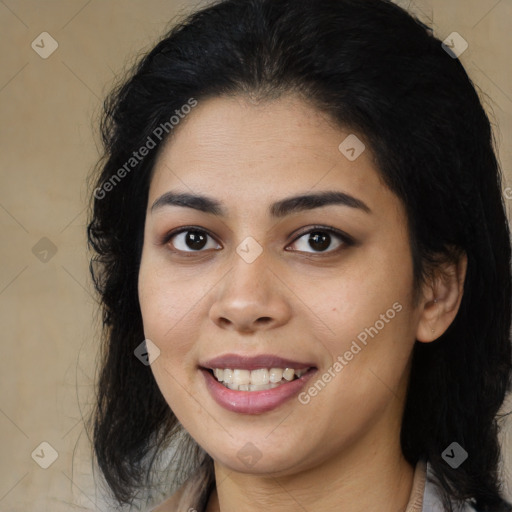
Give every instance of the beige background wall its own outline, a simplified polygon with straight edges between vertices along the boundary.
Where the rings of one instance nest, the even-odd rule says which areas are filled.
[[[184,13],[205,2],[112,0],[1,0],[0,9],[1,64],[0,69],[0,219],[1,244],[0,287],[0,319],[2,330],[2,356],[0,360],[0,511],[32,511],[107,510],[94,491],[81,415],[90,397],[96,346],[94,316],[95,305],[89,282],[85,244],[86,192],[85,177],[97,159],[96,136],[93,132],[101,101],[117,73],[166,29],[168,21],[179,12]],[[512,187],[512,68],[509,51],[512,46],[512,0],[406,0],[398,2],[434,24],[435,34],[442,39],[455,30],[470,44],[460,59],[485,96],[486,105],[498,130],[499,152],[508,186]],[[43,49],[38,35],[48,31],[59,47],[45,60],[30,45],[35,39],[43,53],[51,48],[47,35]],[[507,473],[512,466],[511,423],[505,434]],[[38,448],[41,442],[48,442],[59,456],[47,470],[34,461],[49,462],[52,450],[46,446]],[[512,499],[512,482],[509,478],[507,492]]]

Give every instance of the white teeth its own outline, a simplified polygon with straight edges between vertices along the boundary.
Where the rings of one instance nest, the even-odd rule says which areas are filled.
[[[283,370],[279,368],[271,368],[270,370],[269,377],[269,381],[273,383],[277,383],[281,381],[282,379],[283,374]]]
[[[267,384],[259,385],[251,384],[249,387],[249,391],[257,391],[271,389],[280,385],[281,384],[273,383],[269,383]]]
[[[294,370],[290,368],[286,368],[283,373],[283,378],[289,381],[293,380],[294,376]]]
[[[247,384],[247,385],[251,383],[251,373],[249,370],[235,369],[233,371],[233,384],[243,385]]]
[[[252,370],[251,372],[250,379],[252,385],[264,385],[269,383],[269,372],[267,369],[263,368],[263,369]]]
[[[297,369],[289,368],[282,369],[280,368],[272,368],[268,369],[264,368],[257,369],[252,371],[243,369],[223,369],[217,368],[212,371],[216,379],[230,389],[242,391],[256,391],[270,389],[287,382],[294,380],[295,377],[299,378],[307,372],[308,368]]]
[[[246,385],[248,384],[237,385],[232,383],[228,384],[223,383],[227,388],[238,391],[256,391],[267,390],[272,389],[281,385],[282,384],[276,383],[271,383],[259,385],[253,384]]]

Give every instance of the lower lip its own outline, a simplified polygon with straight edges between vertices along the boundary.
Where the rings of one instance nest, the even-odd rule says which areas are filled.
[[[228,410],[239,413],[248,414],[260,414],[275,409],[291,398],[299,393],[306,383],[316,372],[316,368],[312,368],[299,378],[268,390],[254,391],[241,391],[231,390],[216,380],[214,376],[208,371],[201,368],[200,370],[204,376],[206,385],[213,399],[221,406]]]

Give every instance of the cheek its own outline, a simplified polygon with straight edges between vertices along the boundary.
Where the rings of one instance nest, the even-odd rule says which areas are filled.
[[[193,347],[189,341],[194,336],[193,332],[194,326],[187,314],[192,309],[194,300],[193,293],[184,293],[162,270],[162,265],[143,254],[139,274],[138,290],[145,337],[155,343],[160,352],[157,358],[151,363],[151,370],[158,386],[169,406],[175,414],[181,414],[182,409],[189,407],[184,390],[190,387],[188,381],[190,377],[186,362],[192,359],[191,354]]]
[[[378,331],[389,331],[398,326],[410,313],[409,309],[411,304],[413,288],[412,263],[408,257],[408,247],[398,249],[405,254],[398,259],[393,251],[368,252],[368,255],[360,254],[337,275],[329,279],[317,281],[314,289],[310,292],[311,302],[315,304],[315,309],[339,339],[356,338],[358,334],[377,323]],[[307,291],[307,281],[304,285]],[[405,307],[409,312],[405,314]]]
[[[334,402],[324,405],[329,409],[341,397],[356,410],[367,397],[375,397],[375,387],[395,389],[406,369],[415,338],[415,317],[412,305],[413,283],[412,261],[406,240],[398,240],[358,254],[336,278],[321,281],[314,291],[318,315],[330,329],[324,341],[330,355],[329,368],[338,361],[336,368],[331,371],[335,374],[332,397],[327,393],[324,399]],[[343,394],[349,389],[349,397]]]
[[[174,361],[186,361],[185,356],[192,348],[189,340],[194,338],[194,331],[198,325],[193,320],[196,309],[200,307],[201,290],[194,288],[193,281],[188,284],[183,282],[177,283],[170,273],[162,271],[164,267],[154,260],[143,255],[140,268],[138,285],[139,293],[139,300],[143,322],[145,336],[156,344],[160,350],[160,356],[155,367],[165,364],[169,371],[178,371],[179,367]]]

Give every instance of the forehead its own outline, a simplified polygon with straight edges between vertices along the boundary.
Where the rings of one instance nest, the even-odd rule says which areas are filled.
[[[359,198],[366,203],[385,200],[397,202],[396,198],[383,183],[368,145],[363,143],[363,136],[354,134],[335,125],[326,114],[315,109],[295,96],[286,96],[269,102],[255,103],[244,97],[214,97],[200,102],[180,123],[162,148],[156,162],[150,188],[149,204],[171,189],[214,196],[233,206],[243,207],[258,201],[267,203],[285,196],[308,191],[335,189]],[[359,154],[355,160],[347,159],[346,140]]]

